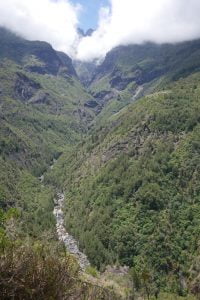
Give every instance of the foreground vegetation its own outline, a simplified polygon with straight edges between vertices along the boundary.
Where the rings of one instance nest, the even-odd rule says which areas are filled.
[[[15,209],[9,209],[6,213],[0,210],[0,297],[2,300],[13,299],[34,299],[32,300],[41,299],[63,299],[73,300],[78,299],[83,300],[106,299],[115,300],[125,299],[121,293],[116,293],[111,285],[103,283],[98,280],[94,281],[91,276],[87,277],[82,273],[76,260],[73,256],[66,252],[64,246],[44,235],[42,241],[30,238],[30,235],[24,236],[17,228],[21,214]]]

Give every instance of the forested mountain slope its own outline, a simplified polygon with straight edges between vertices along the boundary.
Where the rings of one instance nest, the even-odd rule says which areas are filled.
[[[40,176],[47,168],[53,159],[58,157],[65,147],[70,147],[77,142],[82,134],[86,131],[88,122],[93,117],[93,113],[88,109],[83,104],[91,98],[81,85],[78,79],[70,58],[63,53],[56,52],[49,44],[42,42],[29,42],[2,28],[0,30],[0,129],[1,133],[0,138],[1,169],[0,180],[0,202],[2,207],[16,206],[26,212],[27,210],[27,217],[37,228],[41,222],[46,224],[46,230],[49,225],[48,219],[50,218],[52,223],[52,195],[50,191],[41,189],[39,181],[33,176]],[[43,208],[47,217],[42,216]]]
[[[176,80],[200,70],[200,40],[171,44],[163,44],[145,43],[141,45],[136,45],[120,46],[110,51],[106,56],[102,63],[95,68],[92,73],[91,63],[82,64],[77,66],[75,65],[77,72],[81,78],[86,74],[87,81],[86,85],[88,86],[91,93],[95,98],[98,105],[95,107],[96,111],[101,112],[98,117],[104,123],[109,116],[118,111],[123,107],[144,95],[151,93],[167,82]],[[90,79],[88,77],[89,73]]]
[[[74,69],[71,59],[65,54],[54,50],[49,44],[37,41],[33,42],[27,41],[3,28],[0,28],[0,299],[61,299],[86,299],[90,300],[97,299],[123,299],[123,289],[119,291],[109,287],[112,283],[106,283],[87,275],[83,274],[76,259],[67,251],[62,243],[58,243],[56,232],[56,221],[53,214],[55,198],[59,187],[44,183],[44,174],[53,168],[53,164],[62,153],[71,150],[86,132],[90,121],[94,118],[94,114],[87,104],[92,98],[81,84]]]
[[[200,188],[199,184],[200,144],[200,72],[167,85],[164,89],[149,95],[124,109],[121,113],[114,115],[107,126],[95,132],[70,156],[63,156],[60,160],[58,168],[55,172],[55,178],[60,172],[64,181],[66,192],[66,226],[79,240],[82,247],[86,252],[92,263],[101,268],[108,264],[118,263],[128,265],[133,268],[134,275],[138,278],[146,271],[151,290],[158,289],[175,292],[183,295],[189,291],[197,292],[199,283],[199,238]]]
[[[199,296],[200,253],[199,245],[200,183],[200,44],[199,40],[171,45],[156,45],[150,43],[116,48],[108,53],[103,63],[97,68],[92,64],[75,64],[78,75],[70,58],[66,54],[55,51],[48,43],[27,41],[0,27],[0,246],[0,264],[3,271],[0,275],[0,289],[4,292],[3,299],[8,299],[21,281],[24,288],[16,290],[21,299],[38,299],[52,296],[56,299],[129,299],[128,297],[158,296],[162,299],[169,299],[171,293],[190,299]],[[53,213],[55,194],[59,191],[65,193],[65,223],[67,230],[78,240],[81,250],[86,253],[92,265],[103,271],[110,265],[115,265],[110,277],[123,265],[130,267],[131,281],[125,276],[117,277],[117,282],[110,281],[115,290],[105,287],[105,280],[94,268],[89,271],[98,278],[89,281],[80,276],[78,265],[56,240],[56,228]],[[37,291],[38,279],[43,284]],[[42,183],[40,176],[45,173]],[[121,283],[123,287],[118,294]]]

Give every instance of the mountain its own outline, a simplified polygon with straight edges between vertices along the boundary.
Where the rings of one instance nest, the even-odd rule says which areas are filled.
[[[90,65],[85,64],[84,67],[76,69],[81,79],[86,72],[85,69],[88,70],[87,85],[91,94],[96,100],[99,106],[99,112],[102,111],[98,119],[103,119],[103,123],[111,115],[117,112],[129,103],[133,102],[142,96],[157,90],[168,82],[173,81],[186,76],[192,73],[200,70],[200,43],[199,39],[194,41],[174,44],[161,44],[147,43],[140,45],[136,45],[120,46],[110,51],[106,56],[103,62],[95,67],[93,73]]]
[[[85,32],[82,28],[78,28],[77,30],[80,37],[84,37],[91,36],[95,30],[91,28],[90,28],[86,31]]]
[[[180,295],[197,289],[199,272],[198,264],[199,260],[198,235],[199,194],[198,181],[199,151],[199,118],[200,42],[198,40],[189,42],[171,45],[157,45],[148,43],[143,45],[121,46],[108,53],[103,63],[95,68],[87,88],[94,97],[100,108],[89,138],[70,155],[65,155],[59,159],[60,164],[55,173],[57,179],[62,173],[62,180],[66,187],[66,225],[77,238],[92,262],[100,268],[108,264],[118,263],[128,265],[133,268],[134,276],[141,278],[143,272],[148,272],[150,289],[170,290]]]
[[[42,42],[33,42],[27,41],[6,30],[1,27],[0,32],[0,126],[1,133],[0,138],[1,169],[0,182],[0,202],[2,206],[17,205],[21,208],[26,204],[27,210],[32,209],[31,201],[41,201],[35,198],[34,192],[29,193],[29,197],[25,196],[28,190],[35,189],[39,184],[33,176],[40,176],[47,168],[53,159],[58,157],[66,147],[70,147],[77,142],[86,130],[88,121],[93,118],[93,114],[84,104],[88,102],[92,98],[82,86],[78,79],[71,60],[66,54],[55,51],[49,44]],[[51,221],[52,221],[52,201],[47,201],[46,205],[48,209]],[[44,192],[38,187],[38,193],[43,196]],[[31,215],[36,213],[32,211],[29,216],[31,221]],[[47,223],[41,215],[42,221]]]
[[[195,291],[199,281],[199,217],[200,210],[199,197],[200,135],[200,101],[200,72],[166,85],[162,91],[153,93],[132,104],[111,118],[108,125],[94,131],[84,144],[70,155],[61,157],[55,174],[56,178],[60,171],[63,175],[63,181],[66,191],[66,226],[70,231],[77,238],[93,264],[101,268],[108,264],[123,264],[131,266],[136,280],[141,281],[145,272],[147,279],[147,284],[152,292],[156,290],[170,291],[183,296],[189,291]]]
[[[0,57],[1,59],[5,58],[9,59],[23,66],[24,70],[41,74],[46,74],[57,75],[61,74],[67,76],[76,76],[76,73],[73,67],[71,59],[65,54],[60,52],[55,51],[48,43],[38,41],[34,42],[28,41],[1,27],[0,30]]]
[[[200,260],[199,241],[200,188],[199,184],[200,148],[200,41],[159,45],[150,43],[117,47],[109,52],[101,64],[74,62],[65,54],[54,50],[48,43],[37,41],[28,41],[3,28],[0,28],[0,241],[0,262],[1,268],[0,285],[3,299],[9,299],[16,295],[17,299],[86,299],[90,300],[109,299],[182,299],[193,300],[199,297]],[[80,270],[77,259],[72,256],[58,240],[55,220],[53,214],[59,192],[65,200],[64,207],[65,227],[75,242],[87,256],[92,266],[85,272]]]
[[[45,182],[46,173],[50,172],[62,152],[71,151],[87,132],[88,124],[95,116],[89,105],[94,99],[80,83],[70,58],[65,54],[54,50],[48,43],[37,41],[28,41],[3,28],[0,28],[0,163],[1,167],[0,178],[0,256],[1,274],[0,279],[1,299],[70,299],[104,299],[119,300],[124,299],[124,292],[127,285],[116,284],[116,292],[111,288],[112,282],[105,273],[104,279],[96,279],[89,273],[99,276],[96,270],[91,268],[86,273],[81,270],[77,259],[65,249],[64,245],[58,241],[55,219],[53,213],[55,202],[59,187]]]
[[[94,29],[90,28],[86,31],[85,36],[90,36],[96,31]]]

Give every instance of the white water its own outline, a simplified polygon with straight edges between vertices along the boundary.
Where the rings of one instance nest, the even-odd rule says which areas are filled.
[[[73,237],[74,236],[69,235],[66,230],[64,224],[64,216],[63,212],[64,200],[64,194],[62,193],[58,193],[56,199],[54,199],[55,206],[54,209],[53,213],[56,219],[56,227],[59,240],[64,243],[67,250],[76,257],[82,270],[85,270],[90,264],[88,260],[86,255],[79,250],[78,243]]]
[[[142,86],[138,86],[138,87],[135,92],[135,93],[132,98],[132,101],[134,101],[138,99],[139,94],[143,91],[144,87]]]
[[[89,260],[88,260],[86,255],[79,250],[78,243],[73,237],[73,236],[69,235],[66,230],[64,224],[64,215],[63,211],[64,203],[65,198],[63,193],[57,193],[56,197],[54,200],[54,204],[55,204],[53,213],[56,219],[56,228],[58,236],[59,241],[63,242],[67,250],[76,257],[82,270],[84,270],[89,266],[90,266]],[[49,167],[49,169],[53,170],[55,164],[57,160],[53,158],[53,162]],[[43,183],[44,181],[45,173],[39,177],[40,182]]]

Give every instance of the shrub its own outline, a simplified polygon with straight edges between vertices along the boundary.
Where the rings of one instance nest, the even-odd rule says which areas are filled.
[[[57,247],[56,248],[51,245],[47,245],[37,242],[33,244],[27,243],[21,241],[19,246],[10,243],[8,247],[4,248],[0,255],[0,282],[1,300],[6,300],[10,299],[19,300],[68,300],[73,300],[77,299],[82,300],[118,300],[122,299],[111,290],[94,284],[95,283],[83,281],[80,277],[80,270],[76,260],[72,256],[67,254],[61,249]]]

